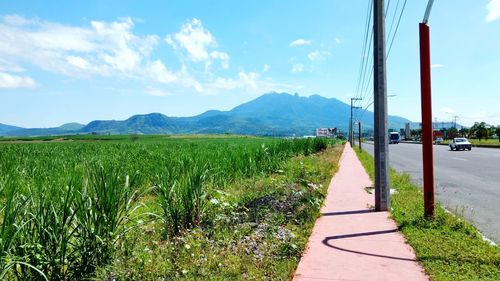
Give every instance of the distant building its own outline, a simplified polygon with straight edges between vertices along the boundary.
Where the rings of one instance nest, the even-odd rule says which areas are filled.
[[[405,138],[406,139],[410,139],[411,137],[411,128],[410,123],[406,123],[405,126],[404,134]]]
[[[440,122],[434,121],[436,122],[432,122],[432,126],[434,130],[448,129],[452,128],[456,128],[458,129],[463,128],[463,125],[458,124],[454,122]],[[418,128],[422,129],[422,123],[418,123]]]

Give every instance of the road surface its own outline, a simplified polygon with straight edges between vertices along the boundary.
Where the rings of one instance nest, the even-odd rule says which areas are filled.
[[[434,156],[435,190],[438,201],[447,209],[465,218],[476,226],[484,235],[500,245],[500,149],[488,148],[472,148],[472,151],[450,151],[447,146],[434,145]],[[391,166],[398,171],[409,173],[416,184],[422,187],[422,148],[420,144],[413,144],[402,143],[389,145],[389,161]],[[363,143],[363,148],[373,155],[374,143]]]

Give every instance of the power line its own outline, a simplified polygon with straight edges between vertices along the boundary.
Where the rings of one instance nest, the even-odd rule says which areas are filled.
[[[362,51],[360,61],[360,65],[358,81],[356,89],[356,96],[360,96],[360,85],[362,85],[361,81],[364,80],[364,69],[366,66],[366,62],[368,58],[367,52],[371,51],[370,50],[371,48],[371,37],[370,38],[370,43],[368,44],[367,44],[368,41],[368,37],[369,31],[373,31],[372,27],[370,30],[370,25],[372,17],[371,16],[372,8],[371,1],[368,1],[367,13],[366,17],[365,26],[365,30]],[[367,45],[370,46],[369,47],[368,51],[367,50]],[[370,37],[373,33],[371,32]]]
[[[374,78],[369,75],[368,79],[364,74],[361,80],[360,96],[363,100],[364,104],[368,104],[365,106],[363,105],[364,110],[362,111],[360,119],[362,119],[365,113],[372,104],[373,96],[373,89],[369,92],[369,86]],[[407,2],[407,0],[404,1],[398,17],[397,23],[393,33],[392,32],[400,4],[400,0],[398,0],[394,9],[392,16],[391,24],[388,38],[391,38],[390,43],[387,54],[387,58],[388,58],[395,40]],[[387,5],[385,11],[384,19],[386,20],[387,13],[389,12],[390,0],[389,0]],[[373,61],[370,61],[370,68],[374,67],[373,66]],[[364,71],[366,72],[368,68],[365,66]],[[366,64],[369,63],[367,59]],[[371,39],[370,44],[371,46]]]
[[[394,10],[392,17],[391,23],[388,34],[388,37],[391,37],[391,33],[392,33],[394,25],[394,22],[396,18],[396,13],[397,13],[400,2],[400,0],[398,0],[398,1]]]
[[[394,33],[387,53],[387,57],[389,57],[392,47],[395,38],[400,24],[403,13],[404,12],[407,1],[408,0],[405,0],[399,16],[398,22],[397,23],[396,28]]]

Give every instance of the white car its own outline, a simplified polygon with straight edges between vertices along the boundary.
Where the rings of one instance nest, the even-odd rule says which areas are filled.
[[[453,150],[464,150],[466,149],[470,151],[472,146],[470,142],[465,138],[454,138],[449,144],[450,149]]]

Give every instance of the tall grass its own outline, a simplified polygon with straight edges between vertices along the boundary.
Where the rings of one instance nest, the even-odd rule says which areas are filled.
[[[133,200],[137,191],[135,184],[138,178],[138,174],[123,176],[117,167],[105,167],[99,164],[94,164],[90,170],[87,177],[80,189],[76,200],[77,204],[76,217],[78,222],[78,226],[75,231],[77,239],[76,249],[80,254],[80,259],[78,264],[77,271],[85,275],[93,272],[97,266],[109,263],[111,261],[116,243],[124,236],[127,230],[127,225],[131,215],[136,208]]]
[[[152,189],[160,211],[153,216],[163,221],[166,237],[177,235],[204,222],[211,223],[206,211],[207,201],[212,188],[224,189],[225,185],[239,178],[247,178],[277,171],[285,159],[300,154],[309,154],[326,148],[327,141],[322,139],[281,140],[271,139],[159,139],[155,141],[126,140],[92,143],[56,143],[4,144],[0,145],[0,249],[0,279],[7,278],[22,280],[79,280],[91,277],[96,269],[109,263],[114,259],[117,247],[125,247],[127,231],[135,225],[134,216],[141,206],[139,202],[142,192]]]
[[[160,218],[163,222],[166,235],[178,235],[183,229],[195,226],[201,222],[205,203],[206,193],[204,188],[209,170],[204,166],[194,166],[190,172],[185,174],[180,178],[176,178],[172,177],[168,174],[158,177],[158,182],[156,186],[156,190],[158,195],[158,203],[162,211]]]

